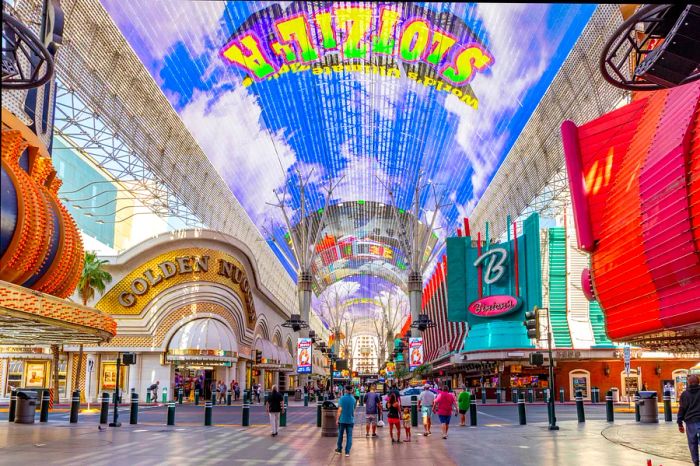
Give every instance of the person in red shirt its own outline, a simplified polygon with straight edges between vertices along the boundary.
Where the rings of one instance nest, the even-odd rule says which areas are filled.
[[[449,425],[452,415],[457,413],[458,408],[456,399],[454,394],[450,392],[448,386],[444,385],[442,389],[438,394],[434,402],[433,409],[438,415],[441,424],[442,436],[443,439],[447,439],[448,435]]]

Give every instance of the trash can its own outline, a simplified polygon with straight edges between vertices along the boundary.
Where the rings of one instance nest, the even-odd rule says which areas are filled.
[[[613,402],[616,403],[620,402],[619,388],[613,387],[610,389],[612,393]]]
[[[32,390],[21,390],[17,392],[17,405],[15,415],[15,423],[32,424],[35,422],[35,414],[37,403],[37,392]]]
[[[640,423],[658,423],[658,399],[656,391],[638,391],[639,400],[636,402],[639,404],[640,418]]]
[[[301,389],[296,389],[294,396],[294,401],[302,401],[302,393]]]
[[[322,421],[321,426],[322,430],[321,433],[323,437],[337,437],[338,433],[337,414],[338,408],[336,404],[331,401],[325,401],[322,405]]]

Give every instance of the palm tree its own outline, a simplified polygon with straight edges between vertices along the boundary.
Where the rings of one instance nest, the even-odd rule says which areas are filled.
[[[101,260],[97,257],[97,253],[93,251],[86,251],[83,270],[77,288],[84,306],[94,297],[97,290],[101,296],[104,292],[107,284],[112,281],[112,277],[110,273],[104,270],[103,266],[109,262],[106,260]],[[77,364],[76,380],[73,388],[77,388],[82,367],[83,348],[83,344],[79,344],[79,355]]]

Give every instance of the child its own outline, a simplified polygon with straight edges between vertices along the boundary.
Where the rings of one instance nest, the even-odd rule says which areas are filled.
[[[411,442],[411,418],[410,411],[408,407],[405,407],[403,412],[402,414],[403,426],[405,430],[406,438],[405,442]]]

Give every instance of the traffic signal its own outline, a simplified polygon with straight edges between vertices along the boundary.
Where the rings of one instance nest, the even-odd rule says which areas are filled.
[[[262,352],[258,350],[255,350],[256,354],[255,355],[255,363],[257,364],[261,364],[262,362]]]
[[[539,352],[529,353],[529,361],[530,365],[536,366],[540,366],[544,365],[544,357],[543,353]]]
[[[532,311],[527,311],[525,314],[524,326],[527,328],[527,334],[528,338],[533,339],[540,339],[540,334],[538,322],[539,320],[538,316],[539,310],[537,306],[534,306]]]

